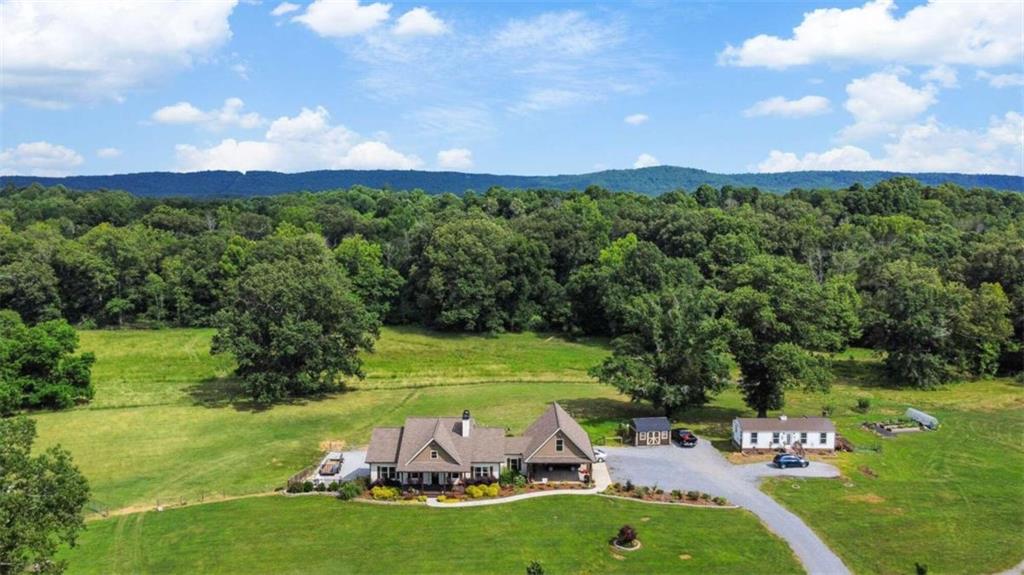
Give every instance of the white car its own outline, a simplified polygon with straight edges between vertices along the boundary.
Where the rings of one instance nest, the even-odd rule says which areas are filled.
[[[599,448],[594,448],[594,454],[595,460],[600,463],[605,462],[607,457],[607,453],[603,450]]]

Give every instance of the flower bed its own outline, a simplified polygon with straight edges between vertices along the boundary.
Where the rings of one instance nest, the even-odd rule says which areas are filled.
[[[723,497],[713,496],[707,493],[696,491],[687,491],[673,490],[668,492],[656,487],[636,486],[628,482],[626,484],[616,483],[611,484],[603,493],[607,495],[664,503],[673,503],[693,505],[718,506],[726,506],[730,503]]]

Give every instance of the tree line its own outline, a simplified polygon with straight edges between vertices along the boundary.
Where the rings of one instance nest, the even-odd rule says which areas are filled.
[[[731,367],[740,368],[740,386],[749,405],[760,413],[782,407],[785,389],[797,385],[824,390],[828,385],[827,354],[854,344],[878,349],[892,384],[928,388],[956,379],[1021,372],[1024,331],[1024,195],[951,185],[925,186],[910,178],[894,178],[869,187],[794,191],[781,196],[749,188],[703,186],[653,197],[592,187],[580,192],[494,189],[460,196],[364,188],[230,200],[152,199],[115,191],[77,192],[58,186],[5,187],[0,194],[0,308],[13,309],[28,326],[59,319],[77,326],[219,326],[213,349],[233,352],[248,390],[260,401],[329,389],[345,376],[362,373],[357,351],[371,349],[379,324],[420,324],[433,329],[486,332],[537,330],[612,337],[613,354],[592,372],[600,379],[668,411],[705,402],[727,384]]]

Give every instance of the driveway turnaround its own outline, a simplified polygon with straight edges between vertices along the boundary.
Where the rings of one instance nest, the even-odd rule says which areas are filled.
[[[674,445],[653,447],[607,447],[607,465],[612,481],[624,483],[628,480],[637,485],[655,486],[667,490],[694,490],[725,497],[731,502],[749,510],[759,517],[769,529],[787,541],[807,571],[813,575],[842,575],[851,573],[842,562],[801,519],[758,489],[758,483],[765,476],[836,477],[840,474],[834,466],[814,461],[806,468],[776,469],[765,463],[731,465],[709,442],[701,440],[695,448],[681,448]]]

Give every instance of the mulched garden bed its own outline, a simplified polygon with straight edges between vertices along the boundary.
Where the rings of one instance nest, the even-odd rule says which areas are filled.
[[[624,485],[619,483],[613,483],[603,493],[608,495],[651,502],[680,504],[702,506],[717,507],[730,506],[729,502],[723,497],[713,496],[703,492],[674,490],[670,491],[644,486],[635,486],[628,483]]]

